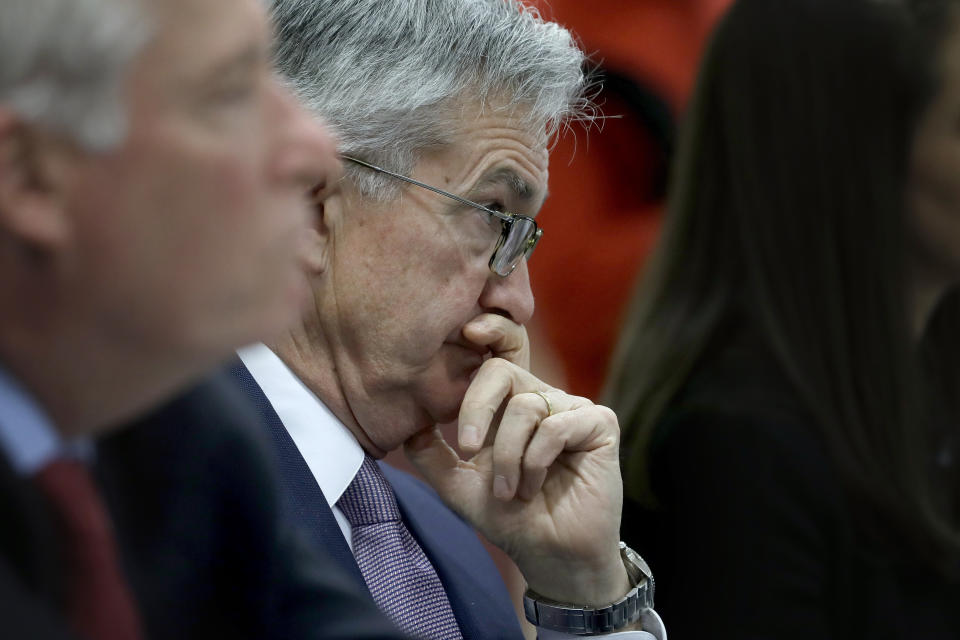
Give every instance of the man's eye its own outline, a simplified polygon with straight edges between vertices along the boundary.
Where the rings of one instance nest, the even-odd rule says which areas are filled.
[[[498,202],[484,203],[483,206],[489,211],[485,211],[478,209],[476,211],[479,215],[477,219],[487,228],[497,230],[501,228],[501,219],[489,212],[492,211],[503,212],[504,208],[502,204]]]
[[[236,78],[223,82],[218,86],[216,86],[211,94],[212,101],[219,105],[233,105],[246,102],[251,100],[255,97],[258,87],[256,80],[248,78]]]
[[[245,101],[252,97],[254,93],[254,89],[252,85],[248,84],[242,84],[222,88],[216,92],[216,97],[217,101],[228,104]]]

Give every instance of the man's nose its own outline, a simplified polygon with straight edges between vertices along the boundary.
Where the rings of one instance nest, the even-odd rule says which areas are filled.
[[[529,276],[526,260],[524,258],[509,276],[504,277],[490,272],[488,279],[479,301],[481,307],[487,312],[499,313],[511,319],[518,324],[526,324],[532,317],[534,310],[534,299],[530,285]]]

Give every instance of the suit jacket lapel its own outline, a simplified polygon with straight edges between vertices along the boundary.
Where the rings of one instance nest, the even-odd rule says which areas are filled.
[[[355,559],[323,494],[299,450],[261,389],[245,366],[238,361],[229,367],[229,373],[244,393],[254,404],[274,446],[284,504],[287,514],[305,531],[316,550],[334,558],[365,592],[369,592]]]

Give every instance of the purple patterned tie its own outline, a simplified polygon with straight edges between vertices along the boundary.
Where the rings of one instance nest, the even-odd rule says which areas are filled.
[[[392,488],[375,461],[366,455],[363,464],[352,482],[336,504],[351,524],[353,552],[362,574],[377,605],[404,631],[415,636],[432,640],[463,639],[444,589],[431,563],[402,521]]]

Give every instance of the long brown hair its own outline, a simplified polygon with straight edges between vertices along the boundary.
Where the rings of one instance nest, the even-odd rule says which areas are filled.
[[[649,503],[655,500],[648,480],[648,447],[656,425],[726,323],[743,317],[776,361],[800,402],[817,424],[846,489],[888,530],[892,526],[938,569],[960,550],[957,522],[946,514],[930,478],[923,401],[924,383],[907,315],[905,180],[914,125],[936,89],[936,59],[954,0],[739,0],[720,23],[701,67],[697,92],[682,134],[670,205],[661,242],[648,267],[630,313],[608,385],[607,401],[621,417],[627,495]]]

